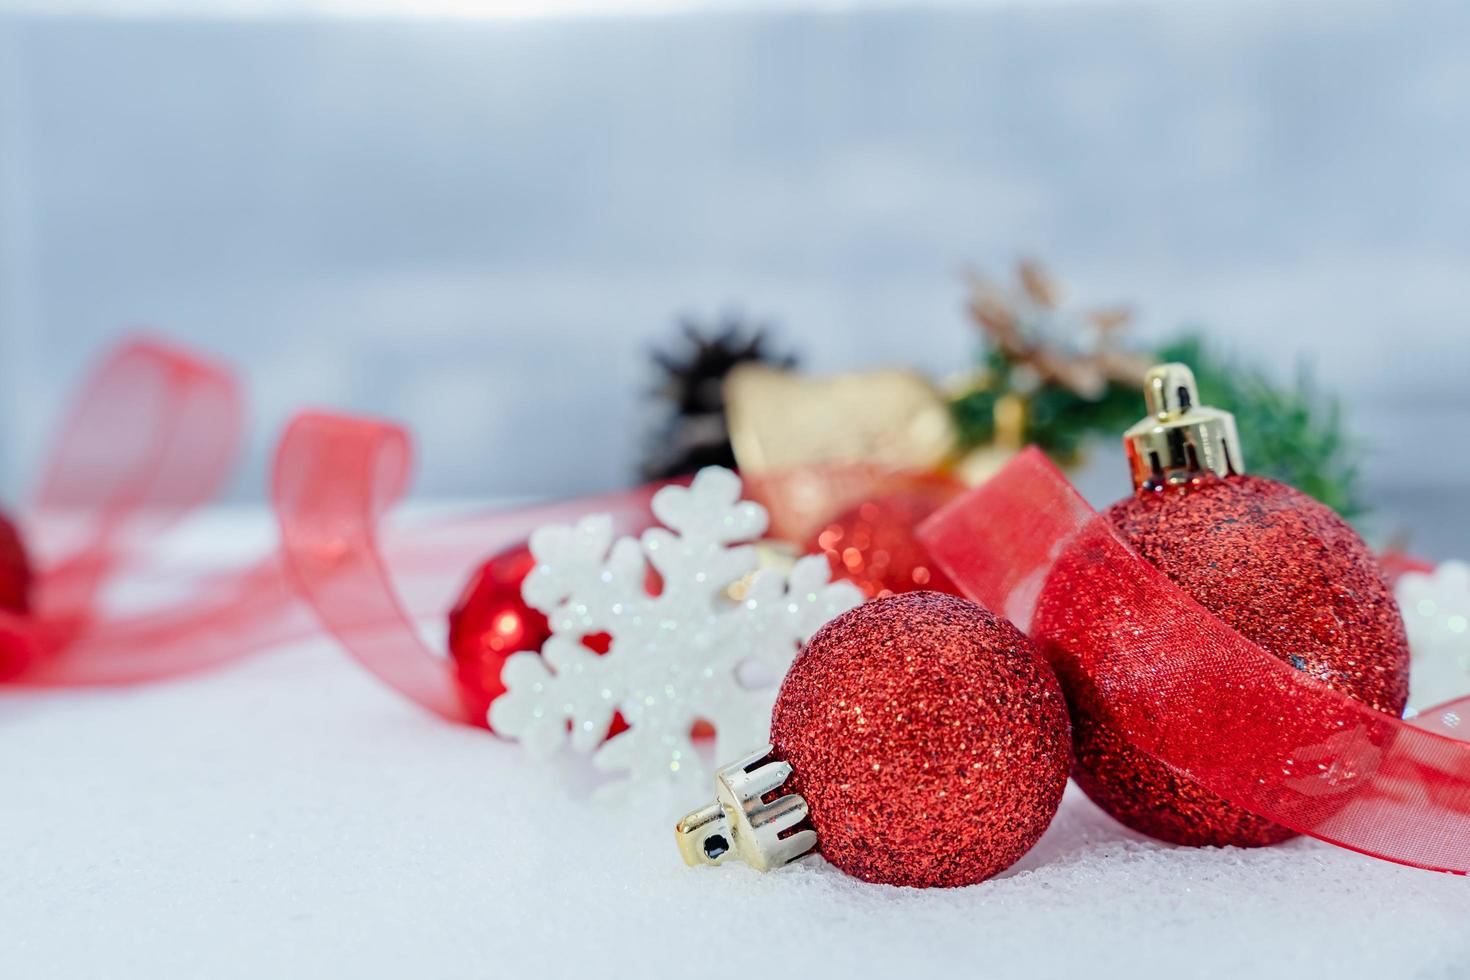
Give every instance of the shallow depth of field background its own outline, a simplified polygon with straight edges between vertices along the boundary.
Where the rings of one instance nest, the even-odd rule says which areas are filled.
[[[647,347],[671,335],[675,315],[740,311],[780,323],[779,338],[819,372],[905,362],[942,375],[964,370],[976,340],[961,314],[966,266],[1004,273],[1018,254],[1043,257],[1081,303],[1134,302],[1142,341],[1193,323],[1245,358],[1275,360],[1284,376],[1302,360],[1345,399],[1355,428],[1372,448],[1364,469],[1378,535],[1409,529],[1412,549],[1438,558],[1470,555],[1470,452],[1470,8],[1462,3],[1160,2],[707,5],[600,2],[584,17],[573,4],[483,4],[518,17],[351,16],[412,5],[339,0],[320,18],[291,3],[0,2],[0,438],[0,497],[21,494],[63,395],[108,341],[140,323],[217,353],[243,369],[254,404],[253,452],[234,493],[260,500],[269,449],[284,418],[304,404],[355,409],[405,420],[421,438],[420,493],[458,497],[579,492],[625,484],[635,472]],[[477,6],[439,2],[438,14]]]

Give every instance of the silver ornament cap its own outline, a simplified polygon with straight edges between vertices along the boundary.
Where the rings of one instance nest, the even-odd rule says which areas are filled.
[[[733,857],[761,871],[779,868],[814,852],[818,841],[815,832],[807,826],[808,808],[804,798],[792,792],[765,800],[783,788],[793,771],[789,763],[774,758],[774,747],[769,743],[715,772],[716,801],[685,816],[676,826],[678,844],[686,865],[719,865]]]

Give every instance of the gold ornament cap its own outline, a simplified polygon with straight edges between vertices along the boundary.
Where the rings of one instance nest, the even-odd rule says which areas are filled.
[[[716,801],[685,816],[675,827],[680,851],[687,865],[718,865],[733,857],[761,871],[782,867],[813,852],[818,841],[815,832],[804,825],[809,812],[805,799],[798,794],[773,795],[783,787],[793,771],[790,764],[774,758],[774,747],[769,744],[716,771]]]
[[[1159,490],[1188,487],[1211,475],[1222,477],[1244,473],[1241,450],[1234,417],[1230,412],[1199,404],[1198,388],[1192,370],[1183,363],[1165,363],[1150,368],[1144,376],[1144,397],[1150,414],[1125,432],[1124,441],[1136,490]]]

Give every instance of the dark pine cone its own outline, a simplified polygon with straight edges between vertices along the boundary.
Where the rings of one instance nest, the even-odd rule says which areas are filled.
[[[682,319],[678,350],[655,349],[651,355],[660,376],[650,392],[659,408],[659,418],[649,435],[640,471],[647,480],[667,479],[691,473],[709,465],[736,467],[726,422],[723,384],[729,372],[741,363],[758,362],[787,370],[797,364],[795,355],[772,352],[767,345],[767,325],[748,326],[738,318],[726,316],[714,330],[706,330],[697,320]]]

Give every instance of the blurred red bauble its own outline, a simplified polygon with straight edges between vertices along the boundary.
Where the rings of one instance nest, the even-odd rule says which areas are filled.
[[[506,659],[520,651],[539,651],[551,634],[547,618],[522,599],[522,583],[535,566],[535,559],[525,542],[505,550],[482,564],[469,580],[449,615],[449,646],[454,665],[458,691],[467,716],[473,723],[489,729],[488,715],[490,704],[506,690],[500,675]],[[600,655],[608,651],[611,639],[606,633],[582,637],[582,644]],[[620,713],[615,713],[607,737],[611,738],[629,728]],[[706,723],[696,723],[693,735],[708,737],[714,730]],[[650,592],[658,591],[659,579],[650,568],[647,584]]]
[[[936,509],[938,502],[930,495],[919,493],[895,493],[872,499],[850,509],[825,525],[806,546],[805,552],[826,554],[835,577],[852,582],[869,598],[922,590],[959,594],[958,590],[948,576],[933,563],[926,548],[916,539],[916,527]]]
[[[21,615],[29,613],[32,573],[28,557],[17,528],[4,515],[0,515],[0,610]],[[13,677],[24,671],[31,662],[32,653],[31,646],[9,630],[0,627],[0,682]]]
[[[449,616],[449,646],[455,665],[459,692],[469,719],[487,728],[489,704],[505,691],[500,672],[506,659],[518,651],[538,651],[551,634],[546,617],[523,601],[521,584],[536,564],[528,546],[521,543],[491,558],[474,573]]]
[[[1009,867],[1040,838],[1058,807],[1067,778],[1070,755],[1068,716],[1058,682],[1029,639],[1007,622],[966,600],[929,591],[872,600],[832,620],[812,638],[784,679],[773,714],[771,736],[775,757],[791,764],[790,789],[804,797],[820,851],[833,865],[862,880],[908,886],[959,886],[977,883]]]
[[[1214,615],[1266,651],[1333,688],[1397,718],[1407,700],[1409,655],[1402,619],[1373,555],[1352,528],[1327,507],[1286,485],[1256,476],[1232,476],[1206,480],[1194,489],[1141,492],[1110,507],[1106,515],[1121,536],[1144,558]],[[1064,664],[1061,676],[1072,709],[1076,761],[1073,776],[1090,798],[1124,824],[1156,838],[1189,845],[1262,846],[1288,839],[1293,832],[1233,805],[1132,747],[1126,736],[1107,724],[1106,696],[1082,677],[1070,677]],[[1044,603],[1037,613],[1041,630],[1066,619]],[[1090,634],[1061,642],[1098,643],[1090,623],[1076,626]],[[1066,603],[1066,589],[1058,589],[1056,603]]]
[[[22,614],[28,613],[30,607],[29,598],[32,576],[29,560],[23,542],[15,525],[0,513],[0,609]]]

